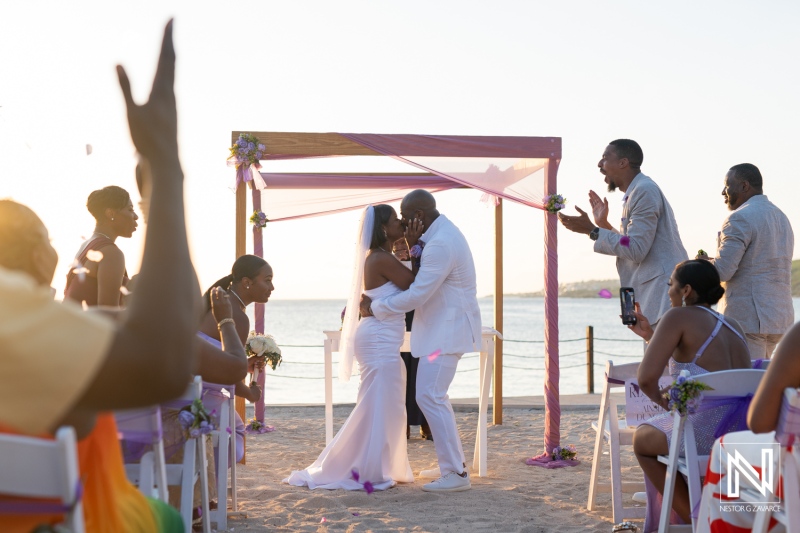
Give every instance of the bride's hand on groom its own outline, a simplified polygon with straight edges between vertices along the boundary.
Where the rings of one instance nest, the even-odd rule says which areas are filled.
[[[372,299],[362,293],[361,298],[359,305],[360,315],[363,317],[373,316],[370,308],[372,301]]]

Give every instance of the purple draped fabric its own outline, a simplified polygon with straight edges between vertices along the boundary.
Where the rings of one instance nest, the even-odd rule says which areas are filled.
[[[65,514],[70,513],[81,500],[83,495],[83,485],[81,480],[78,480],[75,487],[75,497],[73,502],[68,504],[62,504],[43,501],[22,500],[18,501],[0,501],[0,514],[28,515],[31,514],[41,515],[58,514]]]

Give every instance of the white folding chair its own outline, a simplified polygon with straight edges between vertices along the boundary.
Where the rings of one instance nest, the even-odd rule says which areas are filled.
[[[626,381],[637,377],[639,362],[618,365],[614,365],[613,361],[606,361],[606,384],[601,395],[600,411],[597,422],[592,422],[592,428],[596,431],[596,435],[587,506],[587,510],[594,510],[597,492],[611,492],[614,523],[629,519],[642,519],[645,515],[646,507],[624,507],[623,492],[631,493],[644,490],[644,482],[622,482],[621,476],[620,453],[620,446],[632,446],[636,426],[629,426],[624,418],[620,419],[617,411],[619,396],[611,393],[613,389],[624,389]],[[609,447],[610,482],[598,482],[603,447],[607,442]],[[668,375],[666,368],[664,375]]]
[[[669,522],[672,508],[676,478],[679,472],[685,477],[689,492],[690,504],[692,509],[698,508],[702,491],[701,479],[705,472],[709,459],[708,455],[698,456],[694,426],[689,416],[681,417],[676,410],[673,414],[673,428],[669,456],[659,456],[658,460],[667,465],[667,469],[658,532],[663,533],[679,530],[696,530],[697,520],[693,514],[691,526],[670,526]],[[717,397],[735,397],[754,393],[765,372],[757,369],[736,369],[693,376],[694,380],[705,383],[714,389],[704,391],[704,398],[708,400]],[[684,457],[679,456],[682,441],[684,445]]]
[[[17,497],[40,499],[58,499],[62,503],[54,504],[46,501],[4,502],[0,503],[0,514],[65,514],[64,526],[74,533],[83,533],[85,529],[82,502],[79,498],[79,484],[76,435],[73,427],[62,427],[57,430],[55,440],[11,435],[0,435],[0,494]]]
[[[184,446],[183,463],[179,465],[167,464],[166,469],[167,485],[181,486],[181,497],[180,510],[184,523],[186,533],[192,533],[192,519],[194,487],[199,481],[201,490],[201,506],[203,533],[210,533],[210,526],[206,445],[205,434],[197,438],[188,438]],[[182,399],[189,403],[202,397],[202,379],[197,375]]]
[[[126,475],[131,482],[138,487],[144,495],[157,498],[167,503],[169,503],[161,412],[160,406],[153,406],[147,408],[115,412],[115,418],[121,439],[129,446],[146,446],[150,450],[143,454],[138,464],[125,463]]]
[[[785,526],[787,531],[800,531],[800,466],[795,455],[791,450],[800,444],[800,395],[798,389],[789,387],[785,391],[779,420],[774,439],[780,444],[780,461],[781,469],[780,476],[774,476],[774,483],[778,483],[780,478],[783,483],[783,503],[781,511],[774,511],[772,506],[762,506],[757,513],[752,531],[754,533],[766,533],[771,518],[775,518],[779,522]],[[774,492],[777,487],[773,486]]]
[[[212,432],[214,445],[218,449],[216,466],[217,488],[217,509],[210,511],[210,521],[215,523],[218,530],[226,530],[228,513],[227,497],[231,498],[233,511],[238,512],[238,503],[236,497],[236,458],[235,427],[236,423],[235,412],[235,385],[221,387],[222,391],[228,393],[227,398],[220,407],[218,429]],[[230,474],[230,486],[227,480]]]

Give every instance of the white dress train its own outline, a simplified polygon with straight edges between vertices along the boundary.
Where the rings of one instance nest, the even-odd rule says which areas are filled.
[[[406,371],[399,353],[405,332],[405,315],[401,313],[380,321],[373,317],[363,318],[358,324],[355,340],[355,355],[361,375],[356,405],[342,427],[313,464],[303,470],[293,472],[284,482],[297,486],[307,486],[311,488],[358,490],[363,489],[363,483],[369,481],[375,490],[384,490],[398,483],[414,482],[407,454],[405,397]],[[393,283],[388,282],[380,287],[365,292],[371,299],[384,298],[401,291]],[[359,473],[359,482],[352,478],[353,469]]]

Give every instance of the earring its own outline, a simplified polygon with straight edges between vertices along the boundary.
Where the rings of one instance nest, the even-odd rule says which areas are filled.
[[[114,219],[112,216],[111,221],[114,221]]]
[[[686,303],[685,296],[682,296],[682,307],[686,307]]]
[[[246,285],[246,289],[249,289],[251,287],[248,285]]]

